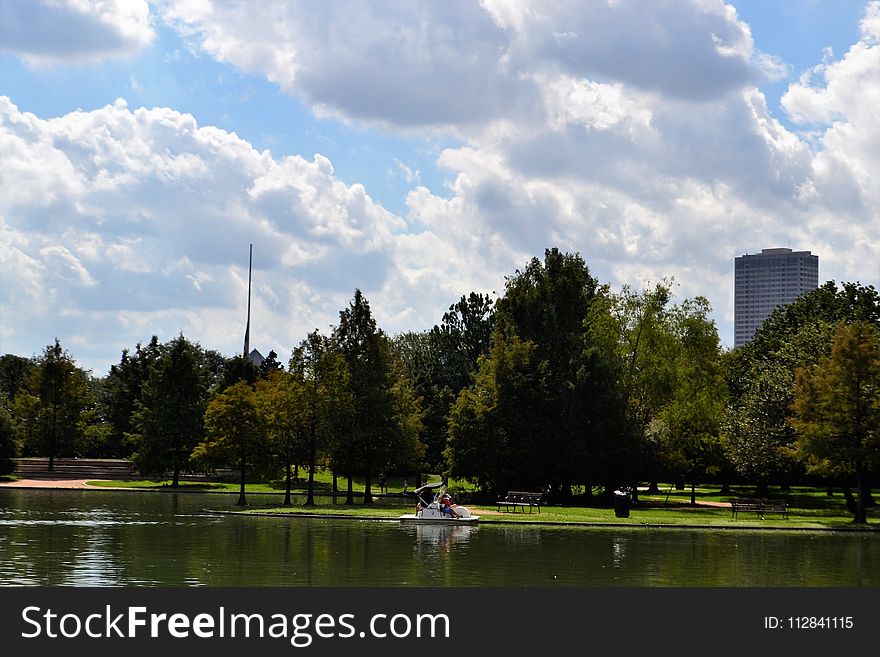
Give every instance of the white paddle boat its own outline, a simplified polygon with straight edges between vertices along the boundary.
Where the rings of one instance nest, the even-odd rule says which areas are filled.
[[[452,503],[451,496],[445,492],[445,481],[432,484],[427,484],[416,489],[414,493],[417,500],[416,513],[403,515],[399,518],[401,522],[422,523],[467,524],[477,524],[479,516],[473,515],[469,509],[463,506]],[[427,498],[432,494],[432,500]]]

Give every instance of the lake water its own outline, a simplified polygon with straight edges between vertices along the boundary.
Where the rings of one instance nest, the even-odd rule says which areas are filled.
[[[450,586],[880,586],[880,534],[813,532],[713,531],[630,528],[598,529],[487,525],[473,526],[402,525],[397,522],[208,515],[204,509],[232,509],[237,495],[0,489],[0,585],[165,586]],[[249,495],[250,504],[266,503],[267,496]]]

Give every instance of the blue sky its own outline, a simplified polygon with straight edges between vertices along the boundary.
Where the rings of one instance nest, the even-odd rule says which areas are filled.
[[[458,295],[503,289],[504,277],[550,246],[581,252],[596,277],[616,288],[675,277],[678,296],[707,295],[724,344],[732,344],[732,264],[733,256],[779,245],[811,250],[820,255],[820,278],[878,283],[880,270],[877,168],[880,118],[872,94],[880,93],[880,6],[877,2],[805,1],[558,3],[550,7],[497,0],[451,3],[206,3],[189,0],[55,3],[6,1],[0,4],[0,144],[0,232],[7,247],[0,259],[0,351],[31,356],[57,336],[78,361],[100,374],[138,341],[184,335],[229,354],[240,349],[247,243],[255,243],[255,313],[251,344],[284,356],[311,328],[329,328],[356,287],[362,287],[387,331],[429,329]]]

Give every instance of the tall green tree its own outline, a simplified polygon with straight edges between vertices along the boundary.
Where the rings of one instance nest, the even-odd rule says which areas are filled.
[[[669,324],[672,340],[670,356],[674,381],[674,389],[671,397],[652,421],[662,427],[659,450],[668,469],[691,483],[691,504],[696,504],[695,487],[703,477],[719,472],[724,467],[721,428],[725,410],[726,390],[722,366],[719,337],[713,321],[708,318],[711,309],[706,298],[698,297],[684,301],[669,312]]]
[[[246,381],[239,381],[214,397],[208,405],[204,415],[205,437],[192,451],[192,461],[204,465],[218,467],[232,467],[239,470],[240,488],[238,506],[247,505],[245,488],[247,468],[262,467],[267,457],[266,422],[260,411],[260,406],[253,388]]]
[[[554,398],[562,397],[559,392],[566,388],[575,375],[578,365],[575,355],[581,353],[586,320],[600,286],[579,254],[564,253],[553,247],[545,251],[544,261],[534,257],[525,268],[507,279],[504,296],[497,301],[496,323],[499,329],[507,336],[515,334],[521,339],[535,344],[537,357],[547,363],[548,382]]]
[[[372,503],[371,481],[373,474],[385,468],[398,457],[403,436],[400,423],[400,406],[395,391],[401,371],[396,366],[393,352],[388,337],[377,327],[368,302],[358,289],[349,305],[340,312],[340,321],[334,331],[333,338],[347,365],[352,403],[351,421],[342,438],[341,452],[349,475],[349,500],[351,492],[351,474],[358,465],[365,473],[364,504]]]
[[[737,472],[748,481],[757,484],[757,494],[761,497],[767,497],[770,480],[792,470],[790,450],[794,443],[795,433],[789,423],[789,408],[793,399],[793,373],[778,363],[769,363],[754,372],[754,378],[734,405],[728,408],[725,422],[726,452]]]
[[[656,482],[661,475],[690,481],[693,503],[695,483],[709,473],[721,470],[724,465],[720,427],[724,416],[726,393],[719,339],[714,322],[709,317],[712,308],[704,297],[696,297],[673,304],[672,282],[664,281],[639,292],[625,285],[618,295],[603,290],[595,305],[591,324],[597,346],[614,361],[617,388],[625,401],[626,419],[624,426],[632,432],[631,453],[637,468],[630,470]]]
[[[672,399],[675,388],[675,368],[672,356],[675,350],[675,340],[669,324],[670,310],[669,304],[672,297],[671,284],[665,281],[640,292],[626,285],[617,295],[604,288],[594,305],[590,323],[592,339],[600,350],[612,361],[615,374],[615,384],[625,403],[625,422],[620,435],[628,438],[623,452],[630,454],[629,481],[617,482],[630,484],[642,476],[656,482],[662,468],[661,456],[657,443],[648,439],[648,430],[657,419],[663,407]],[[611,493],[606,486],[606,495]]]
[[[451,476],[465,479],[475,484],[486,493],[494,493],[512,488],[541,488],[546,482],[545,475],[534,464],[546,460],[545,449],[548,434],[554,430],[535,409],[543,409],[549,397],[547,363],[539,358],[534,343],[520,340],[516,335],[507,338],[499,333],[494,337],[490,356],[482,358],[474,385],[463,390],[454,404],[449,421],[449,439],[446,454]],[[558,454],[549,458],[559,459]]]
[[[266,379],[259,380],[255,385],[256,399],[263,420],[270,453],[282,463],[285,480],[285,490],[284,505],[291,505],[292,472],[294,465],[305,463],[306,453],[308,400],[305,385],[301,378],[293,375],[280,368],[269,373]]]
[[[813,368],[821,357],[829,354],[834,328],[838,322],[865,321],[880,328],[880,298],[873,287],[847,282],[840,284],[830,281],[817,289],[803,294],[791,304],[777,308],[760,327],[751,341],[731,352],[726,373],[729,396],[725,435],[728,455],[740,474],[758,484],[759,494],[765,495],[771,478],[786,481],[802,468],[793,457],[795,436],[791,423],[793,409],[795,373],[797,368]],[[848,487],[844,487],[845,494],[850,495]]]
[[[259,368],[247,357],[241,355],[237,355],[225,360],[223,367],[222,374],[219,381],[218,387],[221,391],[241,381],[245,382],[252,387],[260,376]]]
[[[444,471],[443,452],[446,446],[449,415],[453,403],[462,389],[470,385],[477,370],[479,357],[488,353],[491,345],[491,337],[495,322],[494,302],[488,295],[472,292],[450,306],[443,316],[441,322],[428,331],[403,333],[393,339],[394,352],[403,365],[405,373],[422,408],[422,440],[425,445],[426,465],[434,471]]]
[[[46,348],[15,397],[14,410],[16,431],[28,453],[49,456],[48,471],[53,471],[55,457],[75,454],[85,426],[83,414],[93,402],[90,392],[88,373],[78,367],[56,338],[54,343]]]
[[[76,452],[78,456],[88,458],[113,458],[127,455],[124,451],[124,443],[120,442],[113,434],[113,428],[109,420],[109,408],[106,381],[106,377],[98,378],[89,377],[89,396],[92,402],[86,409],[82,416],[84,428],[77,446]]]
[[[140,399],[136,405],[133,422],[136,433],[133,437],[135,449],[134,460],[142,473],[172,473],[172,487],[178,487],[180,473],[188,466],[190,454],[204,436],[204,415],[207,402],[207,378],[200,348],[181,335],[162,347],[162,355],[150,368],[149,376],[142,386]]]
[[[422,439],[426,445],[425,464],[414,464],[414,469],[420,473],[425,467],[434,472],[441,472],[445,469],[443,453],[446,446],[449,414],[458,391],[453,392],[445,351],[437,333],[433,331],[407,332],[395,336],[392,343],[395,355],[402,365],[423,410],[423,430]]]
[[[13,429],[11,413],[4,407],[0,406],[0,476],[8,474],[15,470],[15,458],[18,454],[18,450],[17,443]]]
[[[151,369],[161,355],[160,345],[155,334],[147,345],[137,344],[132,354],[128,349],[123,350],[119,364],[112,364],[103,384],[103,399],[106,417],[111,429],[109,439],[114,448],[115,456],[129,456],[131,448],[126,437],[135,432],[132,419],[138,401],[141,397],[142,387],[147,380]]]
[[[9,408],[19,390],[22,388],[28,376],[35,366],[34,360],[11,354],[0,355],[0,400]]]
[[[518,271],[506,280],[504,295],[496,302],[496,328],[507,341],[513,336],[534,345],[534,356],[545,371],[546,394],[541,406],[529,409],[543,420],[548,429],[542,439],[542,451],[537,454],[533,466],[538,479],[553,495],[568,497],[572,485],[583,481],[585,458],[599,439],[596,431],[608,432],[605,437],[621,434],[620,427],[601,427],[592,411],[607,407],[610,402],[604,395],[614,395],[616,391],[592,385],[604,366],[591,350],[594,341],[590,332],[591,314],[601,288],[580,255],[567,253],[553,248],[545,250],[544,259],[533,258],[522,271]]]
[[[867,472],[880,464],[880,333],[872,323],[857,320],[849,324],[842,323],[836,328],[829,356],[822,357],[813,369],[802,368],[797,371],[791,423],[798,432],[796,452],[806,460],[810,469],[819,473],[855,477],[859,493],[856,504],[854,523],[866,524]]]
[[[271,374],[276,371],[283,370],[283,366],[278,360],[278,355],[274,350],[270,350],[270,352],[258,367],[258,376],[263,379],[268,379]]]
[[[307,497],[305,505],[310,506],[314,504],[314,479],[318,462],[322,454],[332,455],[334,446],[347,425],[353,409],[353,402],[349,388],[350,379],[346,360],[331,339],[313,330],[293,352],[290,362],[291,373],[297,380],[302,389],[301,411],[303,431],[307,447],[306,458],[308,473]]]
[[[443,452],[446,446],[448,421],[451,407],[460,391],[470,385],[477,370],[479,358],[489,353],[495,322],[494,302],[488,294],[472,292],[450,305],[439,323],[423,335],[420,368],[411,367],[408,359],[404,359],[406,374],[422,404],[423,412],[423,441],[426,446],[426,459],[428,466],[437,471],[444,471]]]
[[[491,338],[495,323],[495,311],[494,302],[489,295],[473,292],[463,296],[444,313],[440,323],[432,328],[429,334],[439,360],[438,375],[441,371],[446,379],[441,383],[455,394],[472,382],[472,377],[478,366],[479,358],[488,353],[491,346]]]

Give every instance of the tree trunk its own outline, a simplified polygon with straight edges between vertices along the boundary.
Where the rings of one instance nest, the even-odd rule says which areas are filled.
[[[849,512],[855,515],[857,510],[857,504],[851,490],[848,486],[842,486],[842,491],[844,495],[846,501],[846,505]]]
[[[731,493],[730,485],[727,481],[723,482],[720,490],[720,494],[725,495],[730,495]]]
[[[651,494],[660,494],[660,492],[659,485],[657,481],[651,481],[649,484],[648,493]]]
[[[348,505],[354,505],[353,493],[353,489],[352,474],[350,470],[347,474],[347,488],[345,504]]]
[[[289,455],[286,462],[285,475],[285,496],[283,504],[287,506],[291,505],[291,490],[292,486],[291,479],[291,459]]]
[[[422,485],[422,474],[420,471],[416,473],[416,489],[420,488]]]
[[[691,481],[691,486],[690,505],[692,506],[696,506],[695,487],[695,482]]]
[[[240,491],[239,498],[237,504],[239,506],[246,506],[245,487],[245,467],[244,463],[241,463],[240,470]]]
[[[180,487],[179,486],[180,464],[175,463],[173,469],[173,474],[171,487],[174,488]]]
[[[372,504],[373,502],[371,490],[371,475],[368,467],[365,477],[365,486],[363,504]]]
[[[316,442],[315,427],[312,426],[310,441],[309,466],[308,485],[307,499],[304,506],[314,506],[314,475],[316,451]]]
[[[638,482],[634,482],[631,487],[632,492],[631,495],[631,503],[638,503],[639,501]]]
[[[860,469],[857,474],[857,485],[858,491],[855,515],[853,522],[856,524],[867,524],[865,501],[867,493],[866,484],[867,479],[865,473]]]
[[[298,470],[298,464],[295,464],[294,467],[294,479],[295,481],[299,481]]]
[[[57,384],[56,377],[53,373],[52,392],[53,397],[52,402],[52,429],[49,450],[49,464],[48,468],[50,472],[54,471],[54,459],[57,442]]]
[[[335,468],[332,472],[332,492],[334,496],[338,493],[338,474]]]
[[[767,481],[760,481],[757,486],[756,493],[757,497],[762,498],[767,498],[769,495],[769,485]]]

